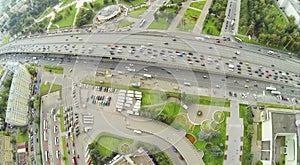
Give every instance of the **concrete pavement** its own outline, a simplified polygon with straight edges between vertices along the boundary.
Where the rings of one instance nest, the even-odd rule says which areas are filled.
[[[236,101],[231,101],[230,110],[230,117],[225,120],[227,120],[226,131],[226,141],[225,143],[228,147],[224,154],[226,158],[226,160],[224,160],[224,165],[233,165],[231,164],[237,165],[241,164],[240,156],[243,154],[241,147],[243,146],[243,141],[241,140],[243,137],[244,128],[243,127],[243,119],[239,118],[239,103]]]

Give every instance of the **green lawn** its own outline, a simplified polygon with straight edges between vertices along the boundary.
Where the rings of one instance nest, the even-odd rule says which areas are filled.
[[[18,132],[17,143],[20,143],[28,141],[28,132],[26,131],[23,135],[20,131],[19,129]]]
[[[75,4],[71,6],[70,6],[72,10],[71,10],[69,15],[65,14],[67,13],[67,9],[65,9],[59,12],[60,13],[61,13],[63,17],[62,20],[59,21],[54,24],[57,24],[60,28],[64,27],[68,27],[73,25],[73,23],[76,12]]]
[[[199,17],[201,13],[200,11],[189,8],[188,8],[185,13],[182,20],[180,22],[177,26],[177,28],[183,31],[191,31],[193,30],[198,18],[199,18]]]
[[[204,151],[205,149],[205,145],[208,143],[204,141],[196,141],[194,144],[194,145],[196,149]]]
[[[133,24],[133,22],[127,21],[123,21],[118,24],[118,28],[121,28],[129,26]]]
[[[220,22],[219,21],[215,16],[207,14],[209,15],[206,16],[206,20],[205,20],[203,28],[202,33],[206,34],[210,34],[213,35],[218,36],[220,35],[220,31],[222,27],[222,23]]]
[[[204,8],[206,1],[195,1],[197,2],[192,2],[190,5],[190,7],[192,7],[202,10]]]
[[[69,164],[68,157],[68,155],[66,145],[65,137],[63,136],[61,136],[62,143],[63,149],[64,158],[65,156],[67,159],[66,160],[68,161],[65,161],[65,165],[68,165]]]
[[[64,117],[63,108],[64,107],[60,106],[60,126],[61,132],[62,132],[66,131],[64,129]]]
[[[166,100],[167,98],[166,94],[164,92],[154,91],[150,91],[148,92],[143,92],[142,95],[143,99],[142,97],[142,105],[148,105],[160,103]]]
[[[145,12],[148,8],[148,6],[146,6],[130,11],[130,15],[129,13],[130,17],[137,18]]]
[[[132,6],[136,6],[142,4],[146,2],[146,0],[132,0],[128,2],[127,2],[124,0],[120,0],[119,3],[119,4],[123,4],[129,6],[129,7]]]
[[[257,126],[257,140],[261,141],[262,139],[262,123],[260,122]]]
[[[101,132],[103,133],[98,134],[94,141],[97,145],[96,148],[102,156],[107,156],[111,155],[112,151],[118,151],[118,147],[122,144],[127,144],[131,145],[133,142],[133,140],[129,139],[116,135],[105,132]]]
[[[43,83],[41,84],[40,89],[40,95],[42,96],[48,94],[48,92],[51,86],[49,82],[45,83],[47,84]],[[53,84],[51,89],[50,92],[50,93],[58,91],[60,91],[61,94],[61,92],[62,86],[57,84]]]
[[[218,98],[211,97],[207,96],[200,96],[199,104],[207,105],[216,106],[226,107],[230,107],[230,101],[228,99]]]
[[[182,107],[181,106],[181,105],[175,102],[169,102],[165,104],[163,109],[160,114],[161,115],[165,115],[172,118],[176,116],[177,114],[182,113],[187,113],[187,111]]]
[[[165,30],[169,28],[170,23],[167,22],[166,18],[162,17],[159,17],[158,21],[154,20],[153,21],[148,27],[150,29],[158,29]]]
[[[44,67],[44,71],[58,74],[63,74],[63,67],[59,66],[55,66],[45,65]]]

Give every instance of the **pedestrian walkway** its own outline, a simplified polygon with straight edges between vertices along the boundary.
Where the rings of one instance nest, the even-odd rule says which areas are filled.
[[[181,20],[186,11],[189,7],[191,2],[193,2],[193,0],[189,0],[187,1],[182,5],[181,9],[171,23],[168,29],[168,31],[174,31],[172,32],[176,31],[177,27],[177,26]]]
[[[242,154],[242,151],[243,141],[242,141],[244,129],[243,126],[243,121],[239,116],[239,103],[236,101],[231,101],[230,108],[230,117],[225,120],[227,120],[226,133],[226,141],[225,143],[228,147],[224,154],[225,156],[224,165],[233,165],[231,164],[237,165],[241,164],[241,160],[240,158]]]
[[[212,3],[212,0],[207,0],[203,9],[200,16],[197,21],[193,30],[194,33],[198,34],[202,33],[203,25],[206,17],[208,13],[210,7]]]

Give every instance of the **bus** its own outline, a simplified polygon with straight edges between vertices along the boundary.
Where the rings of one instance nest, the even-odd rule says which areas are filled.
[[[88,150],[88,144],[85,149],[85,152],[89,151]]]
[[[186,86],[190,86],[191,84],[188,82],[184,82],[185,87]]]
[[[45,161],[48,162],[48,151],[45,151]]]
[[[43,127],[44,125],[44,130],[46,130],[47,126],[47,124],[46,120],[44,120],[44,124]]]
[[[277,88],[273,87],[269,86],[271,87],[266,87],[266,90],[269,91],[276,91],[276,89]]]
[[[271,91],[271,94],[276,95],[281,95],[281,92],[279,91]]]
[[[47,141],[46,132],[45,130],[44,133],[44,141]]]

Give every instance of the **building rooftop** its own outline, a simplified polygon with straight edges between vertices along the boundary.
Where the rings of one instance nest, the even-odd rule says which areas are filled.
[[[6,69],[11,71],[13,72],[13,76],[9,94],[8,102],[7,103],[6,118],[6,122],[12,125],[23,126],[27,125],[28,119],[27,120],[28,112],[28,102],[31,92],[30,88],[31,82],[31,76],[24,65],[17,63],[7,63],[6,68]]]
[[[142,148],[139,148],[139,149],[132,153],[133,154],[123,155],[121,156],[117,159],[110,164],[112,165],[155,165],[153,161],[149,156],[146,151]]]

